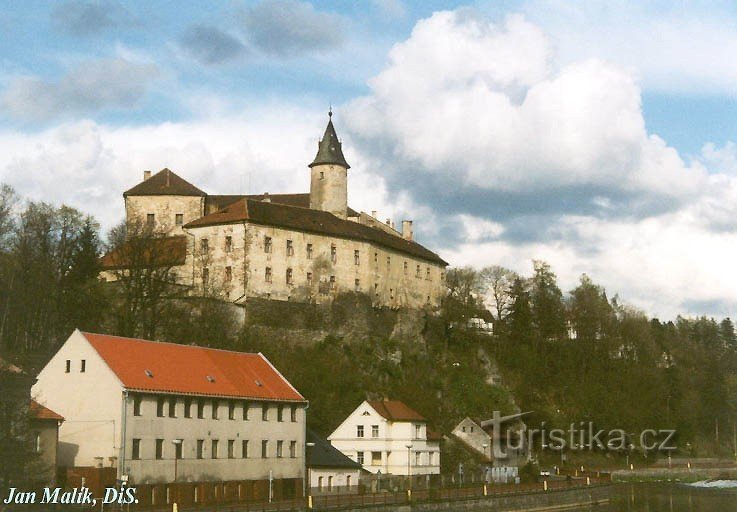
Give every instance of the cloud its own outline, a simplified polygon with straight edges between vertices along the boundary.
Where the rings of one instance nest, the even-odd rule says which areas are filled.
[[[245,45],[236,38],[214,26],[202,24],[196,24],[189,27],[180,38],[180,44],[191,57],[205,65],[215,65],[238,59],[247,53]]]
[[[108,1],[94,1],[72,0],[58,3],[53,9],[51,13],[52,22],[61,30],[70,34],[80,36],[88,36],[125,24],[135,23],[134,19],[126,9],[116,2]]]
[[[391,49],[388,66],[369,82],[371,93],[351,103],[347,117],[352,136],[363,152],[373,155],[376,167],[386,169],[390,187],[411,191],[418,202],[432,202],[453,213],[485,214],[494,220],[532,214],[549,215],[552,222],[557,214],[570,213],[603,216],[646,216],[673,209],[688,201],[706,185],[704,168],[685,164],[676,151],[660,139],[647,133],[642,115],[640,91],[633,76],[624,69],[598,60],[587,60],[556,68],[551,43],[537,27],[519,16],[510,16],[501,26],[468,12],[441,12],[417,24],[410,38]]]
[[[79,65],[57,81],[50,81],[35,77],[23,77],[14,79],[0,97],[0,103],[12,118],[27,121],[35,121],[46,120],[67,114],[86,114],[107,108],[130,108],[136,105],[146,92],[152,80],[157,79],[159,72],[154,64],[134,62],[121,58],[103,60],[89,61]]]
[[[557,0],[527,0],[520,6],[528,18],[554,38],[561,62],[568,63],[595,57],[636,70],[640,76],[644,88],[665,93],[692,94],[718,93],[734,97],[737,87],[737,68],[732,64],[737,51],[737,33],[734,28],[734,4],[727,2],[708,2],[708,7],[698,2],[620,2],[605,0],[591,0],[584,2],[561,2]]]
[[[265,0],[245,11],[244,20],[249,37],[253,44],[267,54],[283,57],[299,55],[314,52],[327,51],[342,45],[344,39],[343,32],[344,20],[338,15],[316,10],[311,3],[294,0]]]

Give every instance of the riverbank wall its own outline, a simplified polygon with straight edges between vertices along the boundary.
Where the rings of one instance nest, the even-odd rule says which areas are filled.
[[[581,507],[600,505],[608,503],[615,485],[602,484],[589,486],[584,488],[564,489],[505,495],[499,495],[448,501],[434,501],[413,503],[382,505],[378,504],[370,506],[367,510],[382,512],[468,512],[472,511],[517,512],[558,512],[577,509]]]

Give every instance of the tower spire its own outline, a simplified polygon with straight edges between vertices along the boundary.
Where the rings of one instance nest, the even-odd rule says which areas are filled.
[[[329,120],[323,136],[318,145],[318,151],[314,160],[309,166],[311,168],[317,165],[327,164],[330,165],[339,165],[347,169],[351,168],[346,161],[342,151],[342,145],[338,138],[332,122],[332,109],[331,105],[328,114]]]

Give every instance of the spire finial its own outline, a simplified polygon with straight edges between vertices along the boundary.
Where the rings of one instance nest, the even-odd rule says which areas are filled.
[[[329,106],[329,110],[328,114],[330,118],[331,118],[333,114],[332,109],[332,103],[330,103]]]

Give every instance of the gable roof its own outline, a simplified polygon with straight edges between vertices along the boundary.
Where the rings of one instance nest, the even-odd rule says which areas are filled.
[[[427,421],[425,417],[402,402],[397,400],[386,400],[367,400],[368,404],[380,414],[381,416],[390,421],[418,421],[425,422]]]
[[[124,192],[123,197],[132,196],[168,195],[183,196],[206,196],[206,193],[201,190],[179,176],[167,168],[164,169],[130,189]]]
[[[326,440],[316,434],[313,430],[307,429],[306,443],[314,443],[314,446],[308,446],[306,451],[307,461],[307,466],[315,468],[319,467],[326,468],[361,469],[363,467],[358,462],[354,461],[341,452]]]
[[[183,227],[194,228],[222,224],[236,223],[248,221],[253,223],[345,238],[374,243],[393,250],[411,255],[424,260],[443,265],[448,264],[435,253],[417,243],[353,221],[341,219],[328,212],[274,203],[244,199],[236,202],[219,211],[192,221]]]
[[[115,374],[126,389],[145,392],[156,392],[240,398],[303,402],[304,398],[278,371],[262,354],[247,353],[153,341],[82,332],[82,334]]]
[[[64,417],[33,400],[31,400],[29,406],[29,412],[32,418],[40,420],[48,420],[63,421]]]

